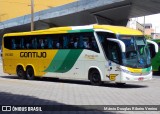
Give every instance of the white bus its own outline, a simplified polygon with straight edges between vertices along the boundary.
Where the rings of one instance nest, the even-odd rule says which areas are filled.
[[[146,42],[150,42],[153,46],[155,52],[158,52],[158,45],[152,41],[147,41],[141,32],[136,30],[124,27],[119,26],[101,25],[89,25],[87,26],[59,27],[44,30],[40,30],[31,32],[11,33],[4,35],[2,43],[3,53],[3,64],[4,72],[10,74],[17,74],[19,78],[28,79],[30,80],[36,77],[47,77],[66,78],[75,79],[90,80],[91,84],[96,85],[100,85],[104,82],[114,82],[120,84],[124,84],[127,82],[133,81],[152,80],[152,72],[150,52]]]

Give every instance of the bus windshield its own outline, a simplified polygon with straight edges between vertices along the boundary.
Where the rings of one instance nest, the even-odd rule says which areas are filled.
[[[107,58],[112,61],[118,64],[122,64],[121,65],[133,68],[145,68],[150,67],[151,63],[150,51],[149,50],[148,46],[144,37],[144,36],[126,35],[117,35],[117,36],[113,33],[101,32],[97,32],[98,37],[100,42],[101,42],[103,49]],[[119,47],[120,46],[115,44],[117,43],[107,41],[107,38],[119,39],[120,40],[123,42],[124,42],[126,48],[126,52],[124,52],[122,53]],[[112,58],[112,54],[114,53],[114,55]],[[118,63],[117,61],[118,59]],[[118,56],[115,56],[116,55]]]
[[[148,47],[145,39],[144,36],[131,36],[119,35],[119,39],[125,43],[126,47],[126,52],[122,54],[122,63],[125,67],[126,66],[134,68],[146,68],[150,66],[151,65],[151,61],[149,49]]]

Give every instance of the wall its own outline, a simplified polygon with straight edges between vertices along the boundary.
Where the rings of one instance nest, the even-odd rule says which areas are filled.
[[[25,15],[30,14],[31,11],[30,10],[31,6],[30,8],[30,1],[32,0],[3,0],[1,1],[0,2],[0,21],[2,21],[14,18]],[[34,0],[34,5],[35,9],[34,7],[35,12],[42,11],[40,10],[48,9],[54,7],[60,6],[66,4],[77,1],[78,0]]]

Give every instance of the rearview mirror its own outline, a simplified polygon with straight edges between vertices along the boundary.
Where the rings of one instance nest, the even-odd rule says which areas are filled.
[[[118,43],[122,51],[122,52],[126,52],[126,47],[124,43],[125,42],[123,42],[120,40],[119,39],[107,38],[107,40]]]
[[[147,40],[149,49],[150,51],[151,58],[155,57],[156,53],[158,53],[158,44],[153,41]]]

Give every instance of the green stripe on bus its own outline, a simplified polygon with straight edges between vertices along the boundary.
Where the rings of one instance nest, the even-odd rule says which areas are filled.
[[[86,32],[93,32],[93,29],[85,29],[83,30],[69,30],[68,33],[73,33]]]
[[[151,67],[150,67],[143,69],[142,72],[150,72],[151,71]]]
[[[71,50],[58,50],[57,54],[55,56],[49,66],[44,72],[54,72],[58,70],[61,66],[65,60],[70,51]]]
[[[59,50],[53,59],[49,66],[46,70],[43,71],[45,72],[54,72],[63,73],[69,71],[73,66],[82,52],[84,50],[82,49],[77,49],[73,50]]]
[[[78,58],[82,52],[84,50],[80,49],[74,49],[76,50],[71,50],[67,56],[65,60],[61,66],[56,72],[62,73],[67,72],[73,67]]]

